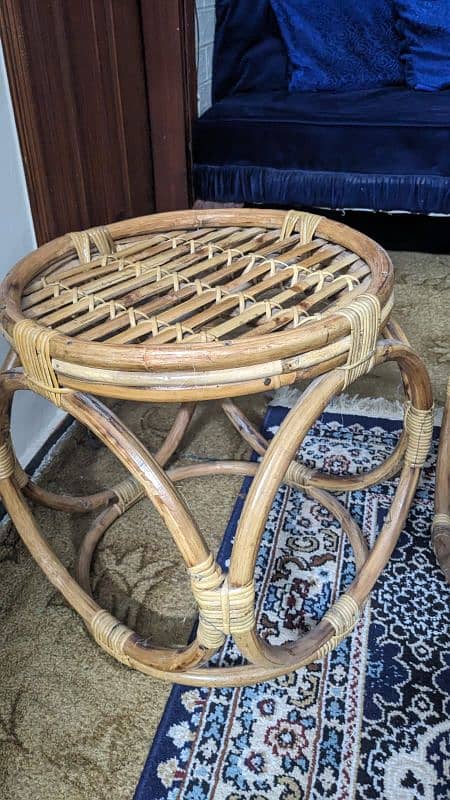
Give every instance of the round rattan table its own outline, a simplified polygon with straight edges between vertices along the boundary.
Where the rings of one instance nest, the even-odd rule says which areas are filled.
[[[393,267],[386,253],[375,242],[343,225],[309,213],[246,209],[221,209],[158,214],[66,235],[37,249],[13,267],[1,286],[0,322],[12,349],[1,374],[0,495],[33,559],[79,614],[100,646],[122,663],[148,674],[183,684],[224,686],[243,685],[276,677],[324,656],[353,629],[365,600],[391,554],[404,523],[430,443],[432,428],[432,398],[428,374],[397,324],[390,319],[393,302]],[[301,489],[335,516],[353,548],[357,576],[315,627],[296,641],[275,647],[260,636],[255,621],[254,571],[260,541],[274,496],[282,481]],[[146,494],[169,529],[187,569],[200,615],[195,640],[184,647],[164,648],[153,645],[98,605],[90,589],[89,570],[96,545],[110,524]],[[339,477],[305,467],[296,455],[308,430],[332,398],[373,367],[389,360],[398,363],[405,390],[404,431],[394,452],[372,472]],[[103,492],[81,498],[48,492],[31,481],[15,459],[9,433],[9,415],[14,392],[25,389],[41,394],[90,429],[126,467],[130,477]],[[213,474],[254,476],[240,518],[227,573],[220,568],[175,486],[180,480]],[[198,400],[218,400],[230,422],[261,457],[259,462],[219,461],[172,468],[167,464],[182,440]],[[41,533],[26,499],[69,512],[101,511],[80,547],[75,577],[68,573]],[[103,397],[152,403],[180,402],[175,422],[159,452],[152,455],[99,398]],[[388,516],[371,552],[357,524],[332,492],[367,487],[399,472],[400,476]],[[311,381],[269,444],[243,413],[236,398],[293,384],[300,379]],[[244,665],[229,668],[207,664],[230,634],[247,661]]]

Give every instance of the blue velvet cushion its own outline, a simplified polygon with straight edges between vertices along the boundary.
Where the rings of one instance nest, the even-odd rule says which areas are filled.
[[[214,104],[194,125],[194,176],[197,196],[206,200],[339,208],[367,208],[381,210],[406,210],[422,213],[450,213],[450,161],[449,156],[450,108],[450,89],[438,93],[418,92],[405,86],[346,92],[313,92],[291,93],[287,91],[234,95]]]
[[[281,36],[276,19],[269,0],[216,0],[216,20],[213,65],[213,99],[216,101],[232,94],[254,91],[269,91],[287,88],[289,63],[285,44]]]
[[[291,91],[317,91],[321,90],[344,91],[355,89],[382,87],[403,82],[403,72],[400,55],[400,40],[395,23],[394,0],[271,0],[281,33],[285,41],[292,67],[289,87]]]
[[[398,15],[398,28],[403,39],[402,48],[402,57],[405,63],[406,81],[413,89],[433,91],[450,87],[450,0],[396,0]]]

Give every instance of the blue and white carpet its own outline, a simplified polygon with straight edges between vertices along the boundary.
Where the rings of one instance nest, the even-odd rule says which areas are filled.
[[[390,563],[377,584],[354,633],[322,661],[310,665],[290,675],[254,687],[210,690],[176,686],[172,691],[135,795],[135,800],[391,800],[447,800],[450,796],[450,693],[449,590],[435,561],[430,542],[437,442],[436,438],[408,519]],[[328,607],[353,579],[354,563],[351,550],[336,521],[320,505],[285,485],[278,493],[267,522],[257,564],[258,629],[273,644],[293,640],[316,624]],[[327,412],[314,426],[301,449],[304,463],[338,474],[370,469],[392,451],[400,433],[400,420]],[[372,546],[388,511],[396,484],[396,480],[341,496]],[[243,500],[238,499],[225,535],[220,555],[221,565],[226,565]],[[288,409],[271,405],[264,424],[265,435],[272,436]],[[243,663],[233,644],[228,639],[214,663],[226,664]],[[249,480],[245,480],[242,495],[248,490]]]

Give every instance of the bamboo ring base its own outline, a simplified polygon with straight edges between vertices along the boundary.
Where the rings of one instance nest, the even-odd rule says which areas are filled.
[[[97,518],[82,542],[76,569],[76,581],[67,574],[61,565],[49,564],[48,555],[35,547],[42,539],[28,510],[26,522],[22,516],[26,505],[14,476],[2,478],[0,489],[5,502],[24,540],[47,575],[82,616],[91,631],[92,619],[109,622],[111,629],[120,633],[118,640],[123,652],[117,652],[111,644],[111,633],[95,634],[96,641],[111,655],[124,664],[163,679],[198,685],[238,685],[269,679],[325,656],[351,628],[349,624],[336,632],[340,617],[331,621],[327,617],[301,641],[311,638],[299,652],[295,647],[279,648],[273,653],[267,651],[267,644],[251,640],[255,633],[238,632],[236,636],[242,648],[253,651],[252,663],[235,669],[203,667],[219,644],[209,646],[196,643],[183,650],[152,649],[131,630],[115,626],[110,617],[97,606],[89,585],[89,569],[96,545],[109,526],[123,513],[144,496],[143,484],[134,477],[104,493],[105,507]],[[321,487],[325,479],[322,474],[298,470],[299,464],[291,461],[283,472],[282,480],[301,488],[323,505],[337,518],[352,544],[357,568],[357,576],[346,596],[353,598],[353,624],[371,588],[394,546],[414,492],[419,473],[419,468],[404,465],[393,507],[396,511],[379,537],[385,539],[379,554],[369,553],[361,531],[337,499]],[[342,375],[336,371],[318,379],[290,413],[291,423],[301,433],[294,438],[303,438],[311,424],[342,383]],[[165,473],[172,485],[181,480],[213,474],[257,475],[262,467],[252,462],[234,462],[227,461],[168,468]],[[112,446],[117,442],[114,426],[125,432],[121,423],[111,420],[111,414],[94,399],[77,397],[78,409],[69,408],[86,424]],[[413,399],[416,403],[420,394],[426,402],[428,395],[426,375],[416,356],[402,344],[385,343],[377,353],[380,361],[393,357],[402,362],[402,367],[412,378],[412,372],[422,377],[423,385],[413,392]],[[182,406],[166,441],[158,454],[160,462],[165,462],[179,445],[192,417],[194,405],[188,408]],[[23,376],[11,375],[5,382],[5,395],[25,386]],[[279,433],[270,444],[272,453],[281,458],[286,450]],[[384,464],[374,470],[377,480],[392,472],[392,461],[389,457]],[[55,506],[54,498],[43,493],[33,498],[44,505]],[[248,435],[248,422],[233,403],[232,412],[237,414]],[[267,456],[268,443],[260,435],[256,446]],[[371,473],[359,477],[360,485],[371,485],[373,478]],[[100,428],[101,423],[112,426],[106,439]],[[74,510],[80,512],[79,499],[75,499]],[[256,515],[254,508],[249,517],[254,523]],[[231,568],[238,563],[235,556],[231,561]],[[259,514],[260,522],[264,524],[264,515]],[[154,470],[160,468],[154,458]],[[295,419],[304,421],[298,426]]]
[[[390,557],[405,520],[428,449],[432,423],[432,399],[428,373],[398,327],[389,320],[392,304],[392,265],[378,245],[345,227],[308,214],[245,210],[158,215],[72,235],[44,246],[14,268],[2,286],[4,305],[0,315],[4,331],[20,358],[21,368],[9,357],[0,379],[0,495],[25,544],[50,581],[80,615],[96,642],[120,663],[162,679],[192,685],[223,686],[245,685],[276,677],[325,656],[352,631],[373,586]],[[259,636],[255,615],[255,565],[264,525],[276,492],[282,482],[301,488],[337,518],[354,551],[356,577],[315,628],[296,641],[276,647]],[[89,570],[96,545],[109,526],[144,496],[150,499],[173,538],[188,573],[199,610],[199,624],[195,640],[182,648],[156,647],[98,605],[90,590]],[[404,433],[394,453],[368,474],[338,478],[308,469],[295,459],[306,434],[332,398],[375,365],[394,360],[400,368],[407,398]],[[116,486],[84,498],[53,494],[33,484],[18,466],[9,439],[10,407],[16,390],[31,390],[45,396],[88,428],[126,468],[129,477]],[[227,573],[216,561],[176,486],[178,481],[212,474],[251,475],[253,480],[242,510]],[[198,400],[219,399],[226,417],[261,457],[261,462],[224,461],[180,467],[167,466],[188,427]],[[160,450],[154,456],[99,399],[101,395],[146,401],[182,401],[175,422]],[[82,542],[73,578],[42,536],[25,498],[75,514],[102,509]],[[330,492],[369,486],[400,471],[400,478],[390,511],[372,551],[347,511]],[[256,431],[234,401],[236,397],[295,382],[299,378],[312,380],[269,443]],[[207,664],[230,634],[248,662],[240,667],[212,667]]]

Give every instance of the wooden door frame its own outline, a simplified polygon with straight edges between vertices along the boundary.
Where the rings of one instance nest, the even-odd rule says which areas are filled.
[[[195,0],[139,0],[147,101],[146,113],[149,125],[151,140],[150,164],[141,166],[153,171],[154,199],[154,212],[189,207],[192,203],[191,174],[191,125],[196,113],[195,23]],[[58,198],[67,195],[67,176],[56,177],[51,198],[48,187],[48,153],[43,146],[42,120],[40,116],[38,99],[33,95],[32,78],[24,33],[24,7],[16,0],[3,0],[0,4],[0,32],[3,43],[6,66],[37,241],[41,244],[55,235],[53,211]],[[82,190],[73,200],[72,206],[80,205],[80,227],[97,224],[83,208]],[[133,181],[133,173],[126,176],[125,183]],[[132,146],[132,134],[126,132],[130,139],[128,147]],[[66,0],[52,0],[56,5]],[[71,136],[76,138],[76,131],[71,130]],[[133,206],[129,205],[128,216],[133,210]],[[76,168],[82,169],[81,162]]]
[[[152,141],[153,165],[155,180],[155,205],[157,211],[175,210],[192,206],[192,180],[191,135],[192,123],[196,115],[195,12],[195,0],[166,0],[160,3],[153,0],[141,0],[141,6],[147,75],[148,103]]]

